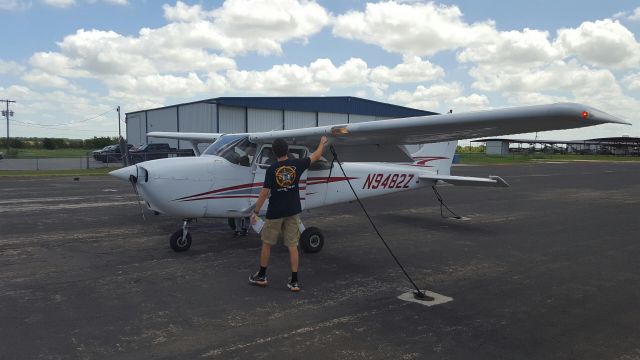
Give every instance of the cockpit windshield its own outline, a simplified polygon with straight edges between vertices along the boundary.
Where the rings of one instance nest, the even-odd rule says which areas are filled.
[[[213,155],[221,157],[234,164],[245,166],[250,166],[256,153],[256,145],[250,142],[247,135],[224,135],[206,149],[203,155]]]

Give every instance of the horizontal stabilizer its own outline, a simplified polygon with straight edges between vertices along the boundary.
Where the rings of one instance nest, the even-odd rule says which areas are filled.
[[[472,186],[495,187],[509,187],[509,184],[499,176],[491,176],[487,178],[470,177],[458,176],[444,175],[430,174],[423,174],[419,176],[419,180],[440,181],[453,185],[458,186]]]

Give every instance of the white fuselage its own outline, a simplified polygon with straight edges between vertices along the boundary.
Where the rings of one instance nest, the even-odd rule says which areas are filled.
[[[187,218],[214,217],[231,217],[248,216],[257,199],[263,184],[265,168],[256,165],[244,166],[233,164],[220,157],[203,155],[199,157],[187,158],[171,158],[148,161],[115,171],[114,175],[125,179],[132,175],[137,177],[136,188],[149,209],[165,214]],[[432,173],[428,169],[410,164],[366,163],[343,163],[342,166],[359,198],[366,198],[433,185],[433,181],[419,180],[419,174]],[[356,199],[339,167],[336,162],[332,170],[326,169],[318,170],[308,169],[301,177],[299,186],[301,202],[304,210],[351,201]],[[268,205],[264,205],[261,212],[266,211]]]

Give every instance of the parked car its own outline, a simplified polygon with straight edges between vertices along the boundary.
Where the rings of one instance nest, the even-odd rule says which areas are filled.
[[[109,149],[104,153],[102,161],[106,163],[117,162],[121,161],[122,160],[122,156],[121,152],[120,147],[119,145],[113,145],[113,148]],[[129,144],[127,144],[127,146],[130,151],[133,147],[133,145]]]
[[[168,143],[149,143],[141,145],[139,148],[130,149],[129,154],[132,165],[133,164],[144,161],[165,158],[172,156],[195,156],[193,149],[181,149],[171,148]]]
[[[105,163],[121,161],[122,160],[122,156],[120,152],[120,146],[116,144],[117,145],[109,145],[100,150],[96,150],[92,152],[92,157],[97,161],[105,162]],[[128,148],[131,149],[134,145],[127,144]]]
[[[109,145],[107,146],[106,146],[102,149],[93,151],[92,154],[93,158],[97,161],[100,161],[105,162],[107,152],[111,152],[115,150],[114,149],[118,146],[116,145]]]
[[[92,151],[92,156],[96,161],[100,161],[101,153],[102,153],[114,146],[112,145],[108,145],[100,149]]]

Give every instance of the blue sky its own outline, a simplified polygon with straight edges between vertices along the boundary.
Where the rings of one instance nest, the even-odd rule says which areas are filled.
[[[0,58],[0,98],[15,100],[11,136],[55,136],[77,138],[117,135],[116,105],[125,112],[220,96],[350,95],[440,112],[453,108],[456,112],[563,101],[585,103],[634,122],[632,127],[609,126],[541,134],[539,138],[577,139],[626,134],[640,137],[640,4],[636,1],[443,1],[439,2],[399,1],[368,2],[364,1],[232,0],[224,1],[47,0],[0,0],[0,29],[8,44]]]

